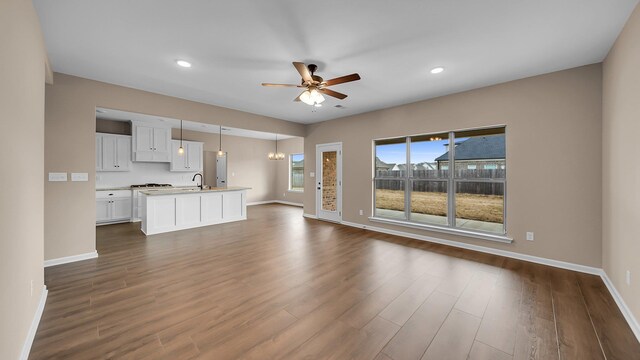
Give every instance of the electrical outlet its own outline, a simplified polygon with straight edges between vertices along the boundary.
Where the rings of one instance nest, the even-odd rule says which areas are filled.
[[[526,240],[530,241],[534,241],[534,232],[527,232],[526,235]]]
[[[360,216],[364,215],[363,212],[363,210],[359,210],[359,214]]]
[[[34,290],[34,280],[31,280],[30,285],[30,292],[31,296],[33,296]]]
[[[631,273],[628,269],[626,272],[626,283],[629,287],[631,284]]]
[[[286,193],[283,193],[283,197],[286,197]]]

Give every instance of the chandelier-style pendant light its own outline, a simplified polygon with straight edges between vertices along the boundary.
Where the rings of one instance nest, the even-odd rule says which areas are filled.
[[[183,141],[183,120],[180,120],[180,146],[178,150],[178,152],[180,155],[184,154]]]
[[[274,152],[270,152],[268,155],[268,159],[271,160],[283,160],[285,156],[284,153],[280,152],[278,152],[278,138],[276,133],[275,154]]]
[[[219,147],[218,156],[224,156],[225,154],[222,149],[222,127],[220,124],[219,129]]]

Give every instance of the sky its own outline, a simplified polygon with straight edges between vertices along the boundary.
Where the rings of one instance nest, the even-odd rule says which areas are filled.
[[[411,163],[434,162],[434,159],[446,153],[447,149],[444,145],[448,143],[449,139],[437,141],[424,141],[411,143]],[[376,156],[385,163],[393,163],[397,164],[406,162],[406,143],[399,144],[381,145],[376,147]]]

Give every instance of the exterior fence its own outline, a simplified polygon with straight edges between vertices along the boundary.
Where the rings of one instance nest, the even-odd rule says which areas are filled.
[[[291,176],[291,187],[294,188],[303,188],[304,186],[304,170],[302,170],[292,169]]]
[[[501,182],[493,182],[485,180],[505,180],[506,169],[484,170],[468,170],[456,170],[455,178],[462,181],[456,182],[456,193],[462,193],[484,195],[504,195],[504,184]],[[419,170],[413,172],[410,183],[412,187],[412,191],[419,192],[436,192],[447,193],[449,170]],[[376,171],[376,189],[395,190],[404,191],[405,182],[403,178],[405,175],[406,171]],[[475,179],[482,179],[482,181],[472,181]]]

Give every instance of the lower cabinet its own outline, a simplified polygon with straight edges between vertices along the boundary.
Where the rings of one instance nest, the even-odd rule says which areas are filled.
[[[122,190],[118,191],[96,191],[96,224],[103,224],[117,222],[130,221],[132,216],[132,206],[131,191],[127,190]]]
[[[246,220],[246,190],[237,190],[235,191],[227,191],[205,192],[197,194],[157,195],[142,195],[142,219],[141,230],[147,235],[160,233],[241,220]]]

